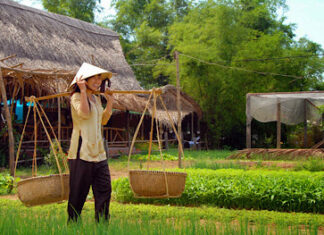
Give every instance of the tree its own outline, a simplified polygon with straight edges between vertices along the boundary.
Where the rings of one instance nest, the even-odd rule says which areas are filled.
[[[285,16],[280,18],[277,14],[278,10],[286,10],[285,0],[217,0],[195,1],[179,0],[175,1],[161,0],[113,0],[112,5],[116,10],[117,14],[112,20],[106,23],[122,35],[122,44],[126,58],[133,67],[137,78],[145,88],[163,85],[169,82],[175,84],[175,62],[172,56],[175,50],[180,51],[180,67],[182,89],[194,98],[200,105],[204,113],[204,119],[207,123],[211,142],[216,146],[227,145],[238,148],[244,147],[245,141],[245,94],[251,92],[259,92],[294,91],[309,90],[323,87],[323,58],[319,55],[324,52],[319,45],[304,38],[294,41],[294,24],[285,24]],[[270,125],[263,130],[272,134],[274,128]],[[150,66],[136,66],[136,64],[150,64]],[[281,74],[289,76],[274,75]]]
[[[69,16],[75,18],[92,23],[94,23],[94,11],[96,10],[100,11],[100,9],[97,5],[97,3],[100,3],[100,0],[42,0],[43,7],[49,11],[50,12],[56,13]]]
[[[111,20],[103,23],[108,27],[110,27],[121,35],[122,39],[121,40],[125,56],[127,60],[131,65],[134,64],[133,69],[137,78],[141,83],[142,86],[149,88],[156,86],[166,85],[169,82],[168,77],[163,75],[162,73],[153,75],[153,68],[152,64],[155,64],[157,58],[162,58],[169,57],[168,55],[171,50],[168,47],[168,42],[169,38],[168,27],[173,24],[173,22],[181,20],[187,13],[191,3],[187,0],[177,0],[173,1],[169,0],[113,0],[112,5],[116,11],[116,16]]]
[[[293,40],[293,25],[283,25],[283,19],[278,20],[275,13],[279,7],[285,7],[284,1],[259,0],[241,0],[236,1],[210,1],[201,3],[190,11],[183,21],[172,24],[169,29],[169,43],[168,47],[181,52],[181,80],[183,90],[192,96],[198,101],[204,112],[205,120],[208,124],[210,136],[215,147],[225,144],[240,148],[244,147],[245,123],[245,94],[251,92],[299,91],[312,89],[322,83],[323,61],[318,55],[324,52],[319,45],[303,38],[297,42]],[[174,83],[175,76],[174,65],[167,68],[157,66],[153,69],[155,74],[163,73],[165,76],[169,76]],[[291,77],[274,75],[273,74],[291,75]],[[306,57],[297,57],[302,55],[310,55]],[[263,74],[257,73],[257,71],[266,72]],[[270,59],[279,57],[284,59]],[[167,63],[166,59],[160,63]],[[273,131],[270,127],[268,131]]]

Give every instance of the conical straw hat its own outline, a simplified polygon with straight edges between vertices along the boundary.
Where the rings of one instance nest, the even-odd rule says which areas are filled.
[[[82,76],[82,80],[83,80],[96,75],[101,74],[101,76],[102,80],[109,79],[112,77],[112,73],[106,70],[102,69],[98,67],[84,62],[80,68],[79,69],[76,75],[73,80],[69,86],[69,90],[75,83],[76,85],[76,80],[77,78]]]

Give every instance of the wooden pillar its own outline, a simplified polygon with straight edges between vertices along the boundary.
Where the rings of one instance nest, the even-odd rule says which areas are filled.
[[[10,113],[7,102],[7,99],[6,90],[2,75],[2,70],[0,65],[0,86],[2,98],[2,100],[4,104],[5,114],[8,127],[9,145],[9,161],[10,175],[13,176],[14,174],[14,139],[12,125],[12,121]]]
[[[307,148],[307,101],[305,98],[304,103],[304,148]]]
[[[145,120],[145,116],[141,126],[141,139],[144,140],[145,140],[145,138],[144,134],[145,132],[144,133],[145,130],[145,125],[144,127]]]
[[[246,148],[251,148],[251,124],[252,118],[250,112],[250,99],[251,99],[249,94],[247,94],[246,97]]]
[[[126,130],[127,142],[127,146],[130,147],[130,139],[131,141],[130,132],[130,120],[129,113],[128,109],[125,113],[126,117],[125,115],[126,121]]]
[[[163,149],[163,127],[162,122],[160,122],[157,118],[156,120],[158,124],[159,132],[159,138],[161,141],[161,149]]]
[[[168,150],[169,149],[168,140],[168,130],[169,129],[165,128],[164,135],[165,145],[165,149]]]
[[[181,122],[181,111],[180,94],[180,85],[179,60],[179,52],[177,51],[175,51],[176,67],[176,79],[177,97],[177,101],[178,119],[178,134],[180,138],[180,141],[182,141],[183,137],[182,139]],[[178,167],[180,168],[182,167],[181,158],[181,150],[179,142],[178,145]]]
[[[193,142],[194,140],[194,144],[193,147],[196,151],[196,139],[194,131],[194,112],[192,112],[191,115],[191,138]]]
[[[280,101],[278,98],[277,107],[277,149],[280,149],[281,147],[281,106]]]
[[[57,98],[58,106],[58,139],[60,143],[61,140],[61,98],[59,97]]]
[[[198,150],[201,150],[201,144],[200,143],[202,139],[201,137],[200,124],[200,120],[201,119],[197,118],[197,134],[200,138],[198,144],[197,148],[198,146]]]
[[[58,113],[58,131],[57,135],[58,137],[58,141],[60,142],[62,138],[61,131],[61,98],[59,97],[57,97]],[[59,91],[59,86],[57,83],[57,91]],[[58,77],[56,74],[55,79],[56,77],[56,81],[58,81]]]

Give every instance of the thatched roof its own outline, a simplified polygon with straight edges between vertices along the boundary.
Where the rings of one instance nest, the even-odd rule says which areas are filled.
[[[43,69],[48,71],[53,70],[57,72],[72,72],[72,75],[68,76],[66,80],[70,80],[73,75],[83,62],[88,62],[118,74],[112,78],[112,85],[113,89],[126,90],[141,89],[139,84],[134,75],[132,70],[124,58],[122,48],[119,41],[119,35],[112,30],[69,17],[47,12],[18,4],[18,3],[8,0],[0,0],[0,59],[16,53],[16,57],[6,61],[11,66],[23,63],[23,68],[27,68],[33,70]]]
[[[15,56],[0,63],[9,98],[13,95],[14,86],[18,86],[18,97],[29,96],[33,95],[38,96],[53,94],[65,91],[68,85],[75,75],[78,69],[83,62],[91,63],[115,73],[112,80],[112,90],[143,90],[135,77],[133,71],[125,59],[119,39],[119,35],[112,30],[69,17],[47,12],[18,4],[9,0],[0,0],[0,59],[13,55]],[[148,96],[126,95],[116,95],[114,106],[115,109],[143,112]],[[199,106],[191,99],[182,92],[182,117],[191,112],[201,113]],[[170,86],[164,88],[165,93],[163,97],[169,109],[173,109],[175,102],[175,89]],[[163,121],[167,121],[167,115],[160,110],[158,118]],[[176,121],[177,114],[171,111],[172,119]]]
[[[172,85],[168,85],[161,87],[162,91],[161,97],[167,108],[173,122],[177,123],[178,116],[176,100],[177,95],[176,91],[176,87]],[[191,97],[184,93],[180,91],[181,115],[181,120],[187,115],[193,112],[195,112],[200,120],[202,116],[202,111],[197,103]],[[122,106],[124,106],[118,102],[123,98],[134,106],[132,111],[141,112],[144,110],[146,103],[148,99],[148,95],[138,95],[136,96],[132,95],[118,94],[117,97],[115,106],[119,109],[123,110]],[[169,119],[167,114],[164,109],[162,104],[159,98],[157,98],[157,110],[156,115],[159,120],[165,124],[169,124]],[[153,100],[152,98],[149,107],[149,113],[152,114],[153,112]]]
[[[167,85],[161,88],[163,92],[161,96],[168,109],[168,111],[174,123],[177,123],[178,116],[177,109],[177,101],[176,103],[177,92],[176,87],[172,85]],[[181,119],[182,119],[187,115],[190,113],[195,112],[198,116],[199,120],[202,116],[202,111],[199,105],[189,96],[185,93],[184,92],[180,92],[180,97],[181,97],[180,101],[181,105]],[[157,101],[157,115],[161,121],[162,119],[164,123],[168,121],[168,119],[167,114],[165,113],[162,105],[159,99]]]

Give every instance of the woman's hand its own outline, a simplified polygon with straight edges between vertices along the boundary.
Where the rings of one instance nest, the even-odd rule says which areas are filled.
[[[76,82],[81,92],[86,92],[87,88],[87,84],[86,80],[82,80],[82,76],[83,78],[82,74],[80,77],[76,78]]]

